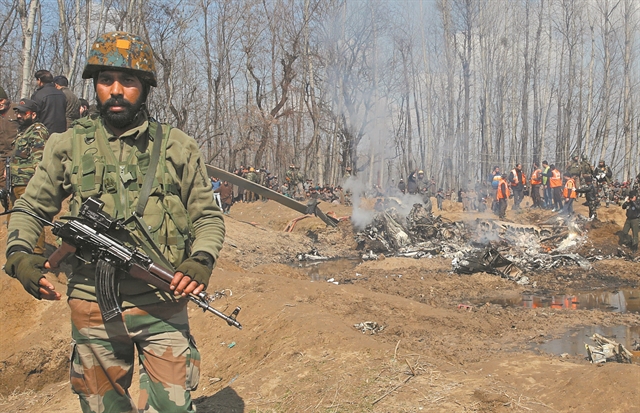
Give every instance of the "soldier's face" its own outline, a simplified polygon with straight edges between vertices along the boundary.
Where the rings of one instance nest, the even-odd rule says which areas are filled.
[[[0,113],[4,113],[5,112],[9,109],[10,103],[11,102],[7,99],[0,99]]]
[[[35,116],[33,112],[28,111],[26,112],[16,111],[16,120],[18,124],[22,127],[28,126],[32,124],[34,120]]]
[[[98,107],[101,114],[108,124],[119,129],[126,127],[132,124],[146,98],[143,85],[139,78],[132,74],[126,72],[116,71],[102,71],[98,76],[96,83],[96,91]]]

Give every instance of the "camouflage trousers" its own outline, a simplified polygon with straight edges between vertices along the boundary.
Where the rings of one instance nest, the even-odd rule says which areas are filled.
[[[97,303],[78,299],[69,299],[72,323],[72,346],[70,380],[72,389],[79,397],[83,413],[189,413],[197,411],[191,400],[190,390],[196,390],[199,380],[200,355],[190,334],[186,302],[170,303],[165,302],[136,308],[125,309],[119,317],[104,322]],[[135,350],[139,358],[140,393],[137,408],[131,398],[128,390],[132,380]]]

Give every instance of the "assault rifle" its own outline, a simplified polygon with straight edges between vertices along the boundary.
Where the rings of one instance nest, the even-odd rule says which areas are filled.
[[[104,203],[96,198],[89,198],[81,206],[77,217],[65,217],[65,221],[50,222],[29,211],[15,208],[8,213],[23,212],[52,227],[52,233],[62,239],[62,245],[47,258],[52,268],[57,268],[62,261],[73,253],[77,259],[87,263],[97,263],[95,283],[96,297],[103,317],[107,321],[122,313],[119,297],[117,281],[117,270],[123,270],[132,276],[171,294],[170,284],[174,276],[174,272],[154,263],[150,257],[139,251],[126,246],[111,234],[122,235],[128,231],[124,226],[124,220],[114,219],[102,210]],[[236,319],[241,307],[236,307],[234,311],[228,316],[209,305],[219,294],[210,295],[203,291],[198,294],[187,295],[188,299],[204,310],[212,313],[226,321],[229,325],[242,329],[241,325]]]
[[[5,157],[5,188],[0,190],[0,202],[4,208],[5,211],[8,211],[9,207],[9,202],[11,190],[11,172],[10,163],[11,157]]]

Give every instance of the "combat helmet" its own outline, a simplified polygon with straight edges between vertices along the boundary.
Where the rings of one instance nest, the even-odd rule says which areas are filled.
[[[141,37],[125,32],[117,31],[103,34],[96,39],[92,46],[87,59],[87,62],[82,74],[82,79],[91,79],[101,71],[122,69],[130,71],[149,85],[155,87],[157,86],[154,58],[151,48]]]

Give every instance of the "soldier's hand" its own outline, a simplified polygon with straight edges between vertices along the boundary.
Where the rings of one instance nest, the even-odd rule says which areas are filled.
[[[183,262],[177,269],[170,286],[171,290],[173,290],[175,295],[180,295],[185,296],[192,293],[197,295],[206,288],[212,271],[213,259],[211,256],[205,257],[197,253]]]
[[[12,277],[18,279],[21,283],[26,291],[37,299],[60,300],[61,294],[55,291],[55,287],[43,276],[42,270],[51,268],[44,257],[22,251],[18,251],[10,255],[7,260],[5,267],[5,272]]]

